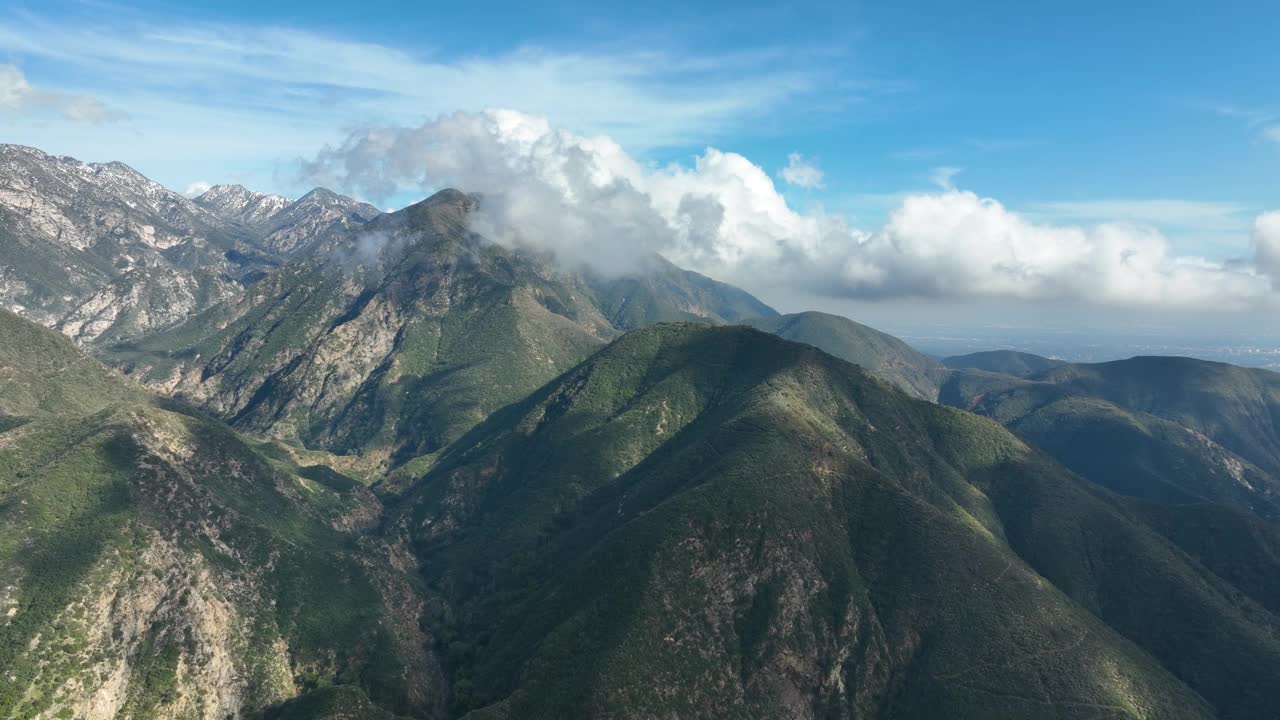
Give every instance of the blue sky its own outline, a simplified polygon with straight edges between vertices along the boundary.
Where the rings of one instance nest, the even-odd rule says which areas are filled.
[[[606,134],[641,162],[689,164],[708,147],[740,154],[772,175],[792,207],[844,215],[857,227],[877,228],[906,195],[957,187],[997,201],[1032,222],[1081,225],[1118,221],[1156,228],[1179,254],[1229,263],[1252,253],[1254,219],[1280,204],[1280,9],[1268,2],[1063,2],[725,3],[540,3],[241,2],[197,3],[89,1],[25,3],[19,0],[0,10],[0,61],[19,72],[25,100],[0,86],[0,138],[87,160],[122,160],[180,192],[195,182],[235,182],[295,196],[307,188],[297,164],[364,127],[414,126],[444,113],[506,107],[545,117],[555,126],[583,135]],[[821,172],[821,183],[788,184],[779,175],[793,153]],[[399,206],[421,195],[422,187],[410,184],[380,202]]]

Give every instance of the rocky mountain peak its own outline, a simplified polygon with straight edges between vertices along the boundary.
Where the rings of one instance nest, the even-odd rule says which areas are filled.
[[[267,250],[284,255],[329,250],[339,237],[379,216],[381,211],[371,205],[321,187],[317,187],[284,206],[267,220],[257,225],[264,234],[260,243]]]
[[[221,184],[213,187],[195,199],[196,204],[200,205],[229,220],[252,226],[269,224],[273,218],[291,202],[288,198],[278,195],[257,192],[236,184]]]

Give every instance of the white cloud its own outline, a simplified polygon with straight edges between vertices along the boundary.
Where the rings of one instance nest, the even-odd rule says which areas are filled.
[[[1229,105],[1218,105],[1214,109],[1221,116],[1243,121],[1252,130],[1258,132],[1262,139],[1273,142],[1280,143],[1280,115],[1271,109],[1254,108]]]
[[[13,65],[0,65],[0,109],[7,111],[22,111],[31,101],[31,96],[33,92],[20,69]]]
[[[956,167],[943,166],[934,168],[930,174],[930,181],[941,190],[955,190],[954,179],[964,169]]]
[[[22,114],[47,110],[54,110],[70,121],[98,124],[123,118],[123,114],[110,109],[94,97],[33,88],[20,68],[12,64],[2,64],[0,68],[0,112]]]
[[[1276,291],[1280,291],[1280,211],[1274,211],[1263,214],[1256,220],[1253,233],[1255,249],[1255,263],[1262,273],[1269,275]]]
[[[567,262],[587,262],[606,271],[621,272],[646,253],[658,251],[676,263],[763,293],[817,292],[834,297],[865,298],[922,297],[957,299],[1003,298],[1206,309],[1248,309],[1275,302],[1268,280],[1252,264],[1215,262],[1174,253],[1167,239],[1154,229],[1122,223],[1084,225],[1036,223],[993,200],[948,185],[936,193],[907,195],[878,230],[857,229],[840,215],[799,213],[789,207],[766,172],[743,156],[708,148],[689,166],[650,167],[637,162],[608,136],[587,137],[556,129],[544,118],[500,110],[476,114],[454,113],[412,128],[381,127],[356,131],[339,147],[327,149],[302,166],[311,179],[383,197],[409,185],[426,191],[451,186],[484,194],[474,228],[498,242],[531,245],[552,250]]]
[[[207,192],[212,186],[212,184],[206,181],[196,181],[189,184],[183,192],[184,195],[189,198],[195,198]]]
[[[820,189],[825,187],[823,171],[810,161],[807,161],[798,151],[788,154],[788,165],[780,171],[780,175],[787,184],[809,189]]]

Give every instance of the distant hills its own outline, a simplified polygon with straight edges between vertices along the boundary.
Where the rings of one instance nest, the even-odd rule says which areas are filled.
[[[955,374],[942,390],[942,401],[997,419],[1071,468],[1109,488],[1126,494],[1172,502],[1227,502],[1274,517],[1280,507],[1280,424],[1280,374],[1185,358],[1141,357],[1117,362],[1077,365],[1065,364],[1027,378],[964,372]]]
[[[954,369],[975,369],[1022,377],[1035,375],[1065,364],[1065,362],[1051,359],[1028,353],[1006,350],[999,350],[972,353],[965,355],[945,358],[942,362],[946,367]]]

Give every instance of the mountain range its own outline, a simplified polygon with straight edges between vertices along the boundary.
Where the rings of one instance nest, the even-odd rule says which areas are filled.
[[[319,188],[294,202],[241,189],[216,187],[193,201],[167,189],[121,163],[85,163],[22,146],[0,144],[0,304],[49,327],[54,327],[81,343],[110,343],[164,329],[213,305],[235,297],[266,272],[282,264],[307,243],[321,243],[330,235],[362,224],[379,214],[373,207]]]
[[[467,213],[477,199],[447,189],[420,203],[376,219],[355,232],[344,249],[303,259],[256,283],[247,293],[215,306],[168,331],[132,343],[113,346],[106,356],[148,385],[203,406],[236,426],[344,454],[358,454],[382,470],[416,460],[421,464],[495,410],[519,400],[631,327],[663,320],[700,319],[707,322],[730,322],[775,311],[742,291],[676,267],[655,256],[641,274],[610,279],[560,268],[548,257],[487,242],[468,231]]]
[[[319,188],[296,201],[224,185],[187,200],[119,164],[94,165],[3,145],[0,179],[0,337],[0,718],[774,718],[1271,718],[1280,702],[1280,375],[1177,357],[1078,365],[1006,351],[937,360],[884,333],[832,314],[779,314],[748,293],[653,257],[620,277],[566,264],[538,250],[500,245],[474,233],[468,219],[485,197],[449,190],[390,213]]]

